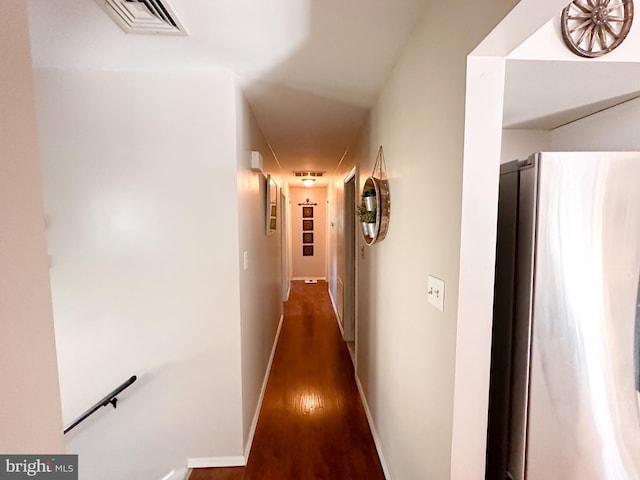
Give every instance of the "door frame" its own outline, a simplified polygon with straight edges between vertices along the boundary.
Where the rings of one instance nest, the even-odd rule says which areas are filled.
[[[289,257],[288,238],[289,220],[289,199],[282,189],[280,190],[281,218],[280,224],[281,228],[281,243],[282,293],[282,301],[286,302],[289,297],[291,281],[290,281],[289,264],[290,266]]]
[[[354,166],[345,177],[343,181],[343,227],[342,238],[344,249],[343,308],[343,337],[346,342],[354,342],[357,353],[357,320],[358,316],[357,299],[357,284],[358,272],[357,249],[358,243],[356,214],[359,186],[359,166]],[[346,325],[348,320],[350,324]]]

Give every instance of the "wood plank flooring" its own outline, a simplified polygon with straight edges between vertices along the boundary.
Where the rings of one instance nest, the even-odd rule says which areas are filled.
[[[315,284],[293,282],[289,301],[285,303],[284,320],[247,467],[227,468],[194,469],[189,480],[383,480],[384,476],[353,376],[353,367],[346,347],[341,338],[328,295],[326,281]]]

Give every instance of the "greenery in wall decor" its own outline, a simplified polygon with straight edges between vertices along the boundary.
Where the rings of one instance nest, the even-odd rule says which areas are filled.
[[[376,196],[376,191],[373,185],[365,185],[362,195],[363,197],[367,197]]]
[[[359,213],[360,221],[364,223],[375,223],[376,221],[376,211],[374,210],[375,211],[360,210]]]

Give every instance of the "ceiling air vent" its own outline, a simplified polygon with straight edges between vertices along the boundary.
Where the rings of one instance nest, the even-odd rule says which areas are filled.
[[[141,34],[182,35],[187,35],[187,31],[180,22],[175,14],[165,0],[162,1],[158,0],[95,0],[126,33]]]
[[[323,171],[295,171],[293,172],[296,177],[321,177],[323,176],[325,172]]]

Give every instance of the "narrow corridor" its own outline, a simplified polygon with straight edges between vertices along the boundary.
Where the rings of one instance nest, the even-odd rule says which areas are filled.
[[[353,368],[349,354],[340,334],[328,295],[326,282],[308,284],[292,281],[290,300],[285,303],[284,320],[247,467],[197,469],[190,475],[191,480],[385,480],[353,376]]]

